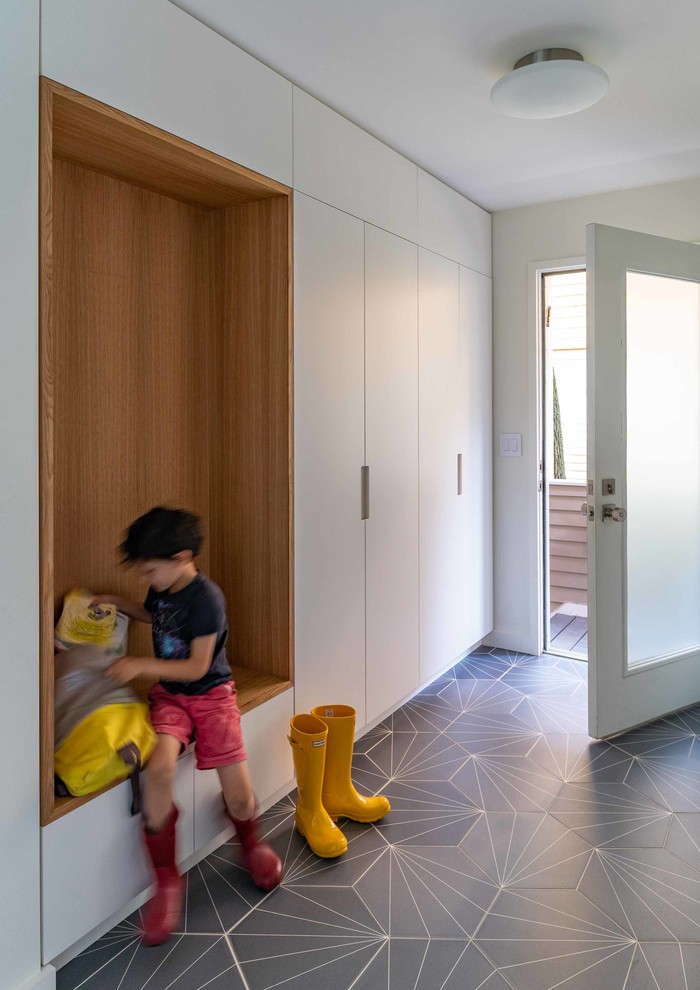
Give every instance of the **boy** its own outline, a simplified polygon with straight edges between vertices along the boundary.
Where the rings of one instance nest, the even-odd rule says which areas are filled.
[[[123,563],[136,566],[141,582],[150,586],[143,606],[111,595],[97,595],[92,604],[111,603],[132,619],[152,624],[155,658],[122,657],[106,673],[122,685],[142,676],[160,681],[149,692],[151,720],[159,741],[145,768],[144,807],[144,840],[156,875],[156,892],[144,911],[145,943],[155,946],[166,940],[175,928],[181,913],[183,882],[175,866],[175,829],[178,813],[172,798],[172,786],[179,752],[194,738],[197,769],[216,769],[221,783],[225,807],[241,842],[244,861],[256,886],[269,891],[281,882],[282,864],[273,849],[259,839],[255,805],[240,727],[240,716],[225,647],[228,633],[223,592],[196,569],[195,561],[203,542],[200,518],[186,511],[155,507],[129,526],[121,550]]]

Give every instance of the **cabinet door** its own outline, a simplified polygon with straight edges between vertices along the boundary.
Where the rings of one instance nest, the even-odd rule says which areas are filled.
[[[462,494],[459,500],[460,526],[464,548],[462,607],[462,651],[482,640],[492,630],[493,584],[492,557],[492,290],[491,279],[468,268],[460,267],[460,380],[459,384],[462,467]]]
[[[366,452],[370,475],[370,512],[366,527],[367,721],[374,720],[419,686],[418,391],[417,282],[417,246],[367,224],[365,235],[365,312]]]
[[[357,709],[358,726],[365,722],[365,569],[364,524],[361,518],[361,468],[364,463],[364,229],[361,221],[300,194],[295,194],[295,502],[296,618],[295,709],[300,713],[323,703],[348,704]]]
[[[458,455],[460,451],[458,390],[459,384],[459,276],[458,265],[424,249],[419,250],[419,323],[420,551],[421,681],[425,681],[447,666],[464,648],[461,635],[462,549],[459,534]]]

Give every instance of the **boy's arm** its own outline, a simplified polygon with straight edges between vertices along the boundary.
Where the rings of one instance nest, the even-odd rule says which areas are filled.
[[[118,596],[106,594],[94,597],[91,602],[92,605],[109,604],[115,605],[119,612],[134,620],[149,624],[152,624],[152,614],[142,605]]]
[[[206,674],[211,665],[217,638],[217,633],[192,639],[190,658],[183,660],[162,660],[153,658],[123,657],[111,665],[106,672],[107,676],[123,684],[140,677],[173,681],[190,682],[198,680]]]

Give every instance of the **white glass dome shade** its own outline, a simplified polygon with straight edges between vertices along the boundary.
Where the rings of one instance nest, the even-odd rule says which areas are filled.
[[[555,48],[541,50],[531,53],[518,61],[513,70],[496,82],[491,91],[491,100],[494,107],[504,114],[520,118],[539,119],[551,118],[576,113],[598,102],[607,92],[609,80],[604,70],[598,66],[584,61],[580,53],[567,49]]]

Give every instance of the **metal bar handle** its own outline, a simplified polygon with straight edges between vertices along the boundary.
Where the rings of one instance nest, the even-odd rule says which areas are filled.
[[[457,458],[457,492],[458,496],[462,495],[463,491],[463,484],[462,461],[462,453],[458,453]]]
[[[361,469],[361,519],[365,520],[369,519],[370,513],[370,491],[369,466],[363,466]]]

